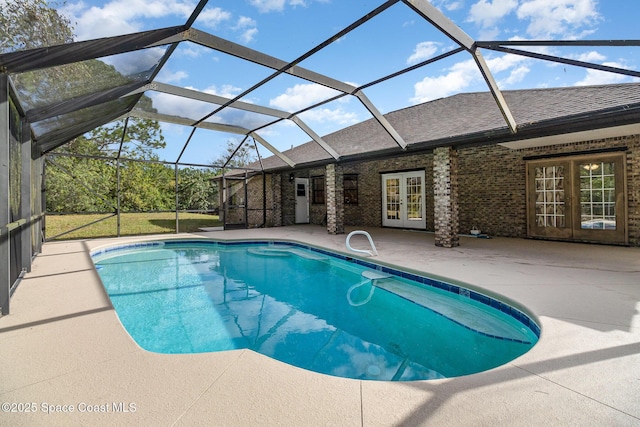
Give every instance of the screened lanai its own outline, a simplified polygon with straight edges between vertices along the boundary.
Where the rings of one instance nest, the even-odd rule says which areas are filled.
[[[46,207],[45,159],[62,155],[58,149],[97,128],[118,129],[122,137],[105,153],[84,154],[94,159],[110,162],[119,171],[120,164],[131,161],[157,163],[175,168],[177,193],[179,168],[189,167],[261,171],[262,159],[273,155],[293,169],[297,166],[286,152],[292,148],[311,141],[338,162],[344,154],[325,142],[324,136],[349,125],[373,118],[380,132],[389,136],[403,151],[408,145],[384,114],[425,100],[409,97],[391,100],[390,91],[401,92],[413,87],[419,76],[435,74],[454,61],[467,60],[480,86],[460,90],[476,89],[490,92],[509,132],[515,135],[525,123],[517,123],[502,92],[509,83],[501,74],[503,65],[497,59],[520,58],[569,70],[590,70],[628,78],[640,78],[640,72],[620,64],[594,60],[588,55],[575,55],[576,50],[586,52],[595,47],[612,49],[623,56],[640,44],[639,40],[562,40],[476,40],[437,3],[424,0],[369,1],[337,6],[329,22],[311,25],[313,14],[300,8],[278,21],[278,26],[269,28],[281,42],[254,48],[253,44],[218,29],[210,22],[232,3],[202,0],[189,9],[186,17],[173,16],[171,25],[91,39],[70,36],[63,44],[43,42],[36,46],[18,44],[0,54],[0,146],[3,161],[0,165],[0,209],[2,232],[0,243],[0,303],[3,315],[9,312],[10,296],[43,244]],[[137,119],[158,122],[165,133],[166,147],[152,149],[152,161],[129,155],[138,141],[126,133]],[[253,147],[258,158],[251,168],[232,165],[233,157],[241,146]],[[394,31],[400,31],[409,21],[416,27],[406,46],[399,45]],[[195,75],[197,69],[205,74],[205,81],[198,83],[174,78],[179,73]],[[394,51],[414,52],[411,61],[397,60]],[[120,193],[108,208],[120,218]],[[437,48],[427,54],[415,48],[426,41]],[[331,111],[333,119],[316,120],[319,114]],[[236,149],[224,152],[226,142]],[[287,96],[296,102],[278,102]]]

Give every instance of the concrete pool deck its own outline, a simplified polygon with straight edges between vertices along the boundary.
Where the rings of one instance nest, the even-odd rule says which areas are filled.
[[[11,299],[11,314],[0,318],[0,426],[79,425],[361,426],[422,425],[464,426],[599,425],[640,426],[640,248],[633,248],[501,238],[485,239],[462,237],[460,247],[449,249],[434,247],[433,234],[377,228],[369,229],[380,255],[373,260],[464,281],[522,304],[537,317],[543,331],[539,342],[530,352],[499,368],[473,375],[443,380],[396,383],[342,379],[301,370],[247,350],[191,355],[166,355],[150,353],[139,348],[124,331],[106,295],[88,254],[92,249],[115,242],[197,236],[225,239],[288,239],[345,252],[345,235],[328,235],[323,227],[298,226],[277,228],[46,243]],[[365,239],[356,235],[351,242],[353,247],[366,248]],[[73,412],[44,413],[47,409]]]

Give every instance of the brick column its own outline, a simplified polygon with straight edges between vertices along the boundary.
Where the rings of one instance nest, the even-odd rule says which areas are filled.
[[[435,245],[449,248],[459,246],[458,230],[459,226],[458,209],[458,173],[457,152],[450,147],[439,147],[434,150],[433,164],[434,178],[434,214],[435,236]]]
[[[328,164],[325,172],[326,190],[327,225],[327,230],[329,234],[344,234],[344,213],[343,178],[343,171],[341,166],[334,164]]]
[[[271,174],[272,200],[272,222],[274,227],[283,226],[283,216],[282,207],[283,203],[282,196],[282,182],[283,174]]]

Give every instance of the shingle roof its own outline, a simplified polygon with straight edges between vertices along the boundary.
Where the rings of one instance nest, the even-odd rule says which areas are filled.
[[[517,139],[519,134],[530,138],[536,130],[547,129],[553,125],[583,122],[588,127],[590,119],[611,111],[619,115],[627,114],[631,111],[636,115],[640,107],[640,83],[505,91],[503,95],[518,125],[518,132],[515,136],[511,134],[490,92],[463,93],[391,112],[384,115],[411,148],[452,144],[493,143],[503,142],[506,138]],[[340,156],[353,158],[388,151],[402,151],[395,142],[375,119],[370,119],[322,137]],[[332,161],[332,157],[317,144],[312,141],[283,152],[298,164]],[[263,160],[264,169],[269,170],[288,166],[277,157],[273,156]]]

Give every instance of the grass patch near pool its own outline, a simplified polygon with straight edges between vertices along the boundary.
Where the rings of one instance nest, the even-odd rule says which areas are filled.
[[[64,240],[90,238],[117,237],[117,217],[110,214],[69,214],[61,215],[47,214],[46,219],[46,238],[49,239],[62,233],[103,218],[107,219],[59,237],[55,240]],[[176,217],[174,212],[165,212],[161,213],[121,213],[120,236],[170,233],[175,233],[176,223]],[[215,215],[191,213],[179,213],[179,232],[195,232],[202,227],[213,227],[222,226],[219,216]]]

